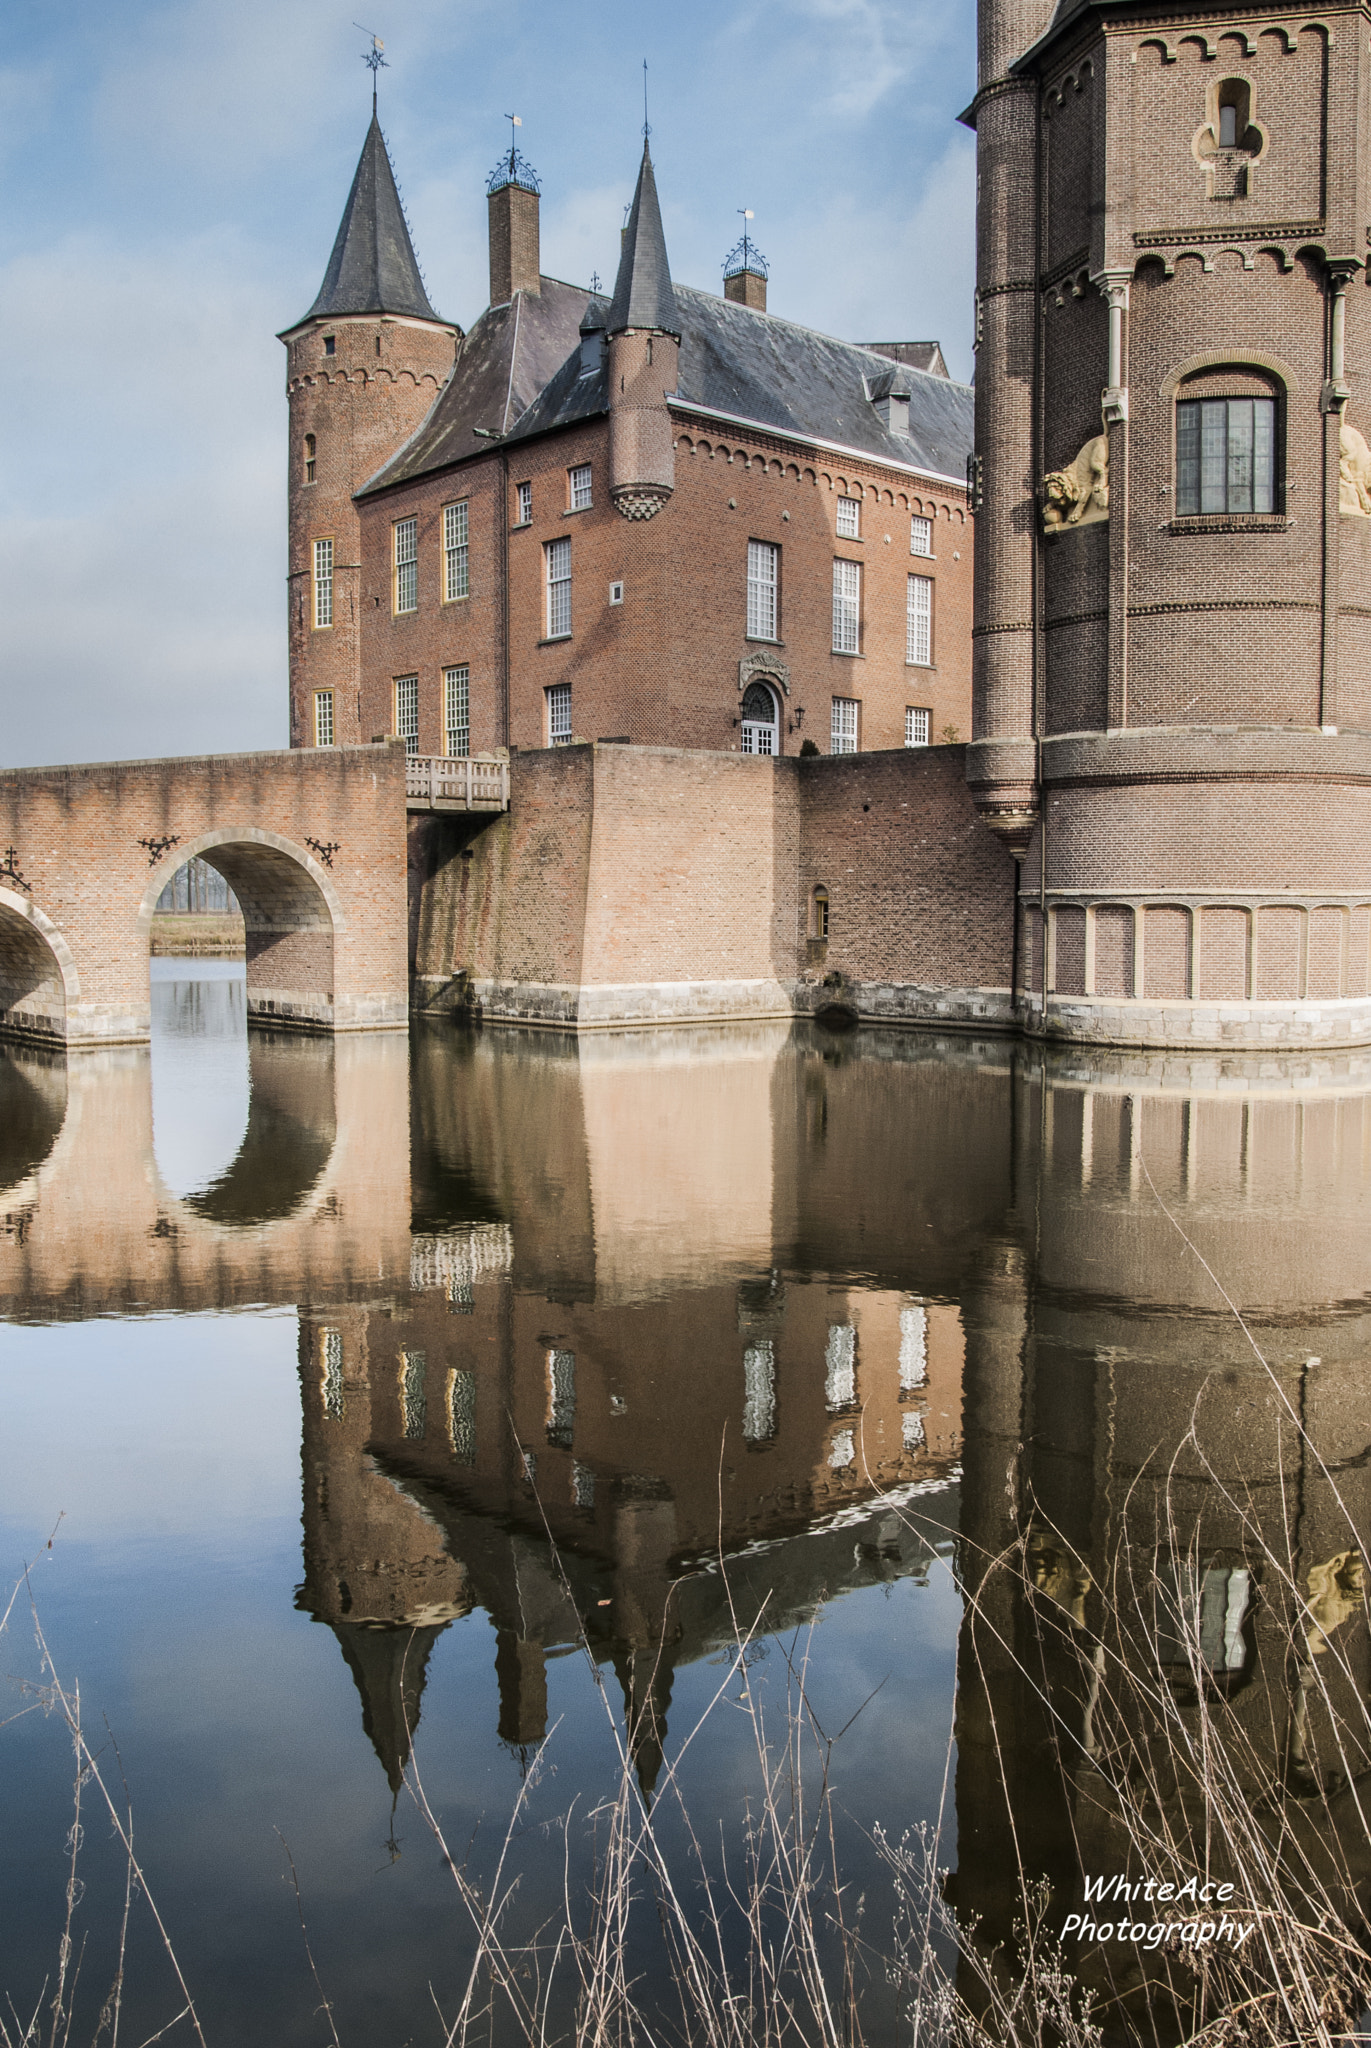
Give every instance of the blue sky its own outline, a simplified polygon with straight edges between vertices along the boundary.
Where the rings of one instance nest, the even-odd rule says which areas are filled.
[[[974,92],[974,0],[698,0],[692,5],[483,0],[70,0],[28,14],[0,73],[0,309],[9,343],[8,421],[0,455],[0,763],[10,765],[285,745],[285,401],[279,330],[306,310],[322,275],[370,112],[357,16],[386,39],[380,111],[432,298],[439,312],[469,325],[487,298],[484,178],[510,134],[502,114],[522,115],[521,145],[541,176],[543,269],[574,281],[611,277],[640,147],[642,58],[651,64],[652,143],[674,276],[715,290],[744,205],[772,267],[771,310],[851,339],[941,338],[954,374],[970,375],[974,184],[973,138],[953,119]]]

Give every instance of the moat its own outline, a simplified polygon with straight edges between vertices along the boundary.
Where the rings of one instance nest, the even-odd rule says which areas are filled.
[[[700,1839],[735,1850],[757,1787],[752,1721],[735,1707],[740,1669],[782,1723],[796,1670],[830,1755],[845,1880],[867,1896],[879,1948],[883,1864],[874,1838],[937,1822],[956,1909],[1006,1933],[1014,1915],[1009,1815],[1062,1920],[1077,1902],[1083,1854],[1117,1848],[1051,1776],[1047,1716],[1019,1661],[1043,1600],[1079,1630],[1119,1531],[1169,1471],[1198,1576],[1173,1602],[1224,1702],[1274,1754],[1289,1745],[1288,1616],[1252,1557],[1255,1538],[1288,1531],[1300,1585],[1371,1513],[1371,1058],[1059,1057],[1007,1039],[776,1023],[574,1037],[439,1025],[332,1041],[247,1029],[241,964],[154,960],[152,1045],[72,1056],[0,1050],[0,1560],[5,1594],[30,1564],[3,1642],[4,1993],[25,2017],[51,1990],[69,1876],[73,1756],[28,1621],[29,1588],[61,1682],[79,1686],[87,1739],[131,1797],[138,1854],[210,2043],[327,2041],[281,1837],[297,1871],[312,1952],[342,2042],[442,2042],[470,1962],[470,1925],[412,1791],[416,1771],[454,1857],[487,1882],[517,1801],[518,1921],[547,1924],[592,1876],[590,1811],[614,1788],[617,1727],[643,1798],[670,1818],[677,1785]],[[105,1817],[87,1805],[75,1921],[91,2032],[116,1963],[125,1861]],[[133,1915],[122,2023],[140,2041],[176,2014],[180,1997],[153,1930]],[[987,1594],[997,1629],[973,1646],[965,1595],[1024,1534],[1036,1592]],[[866,2039],[907,2039],[898,1992],[874,1963],[859,1991]],[[1371,1678],[1365,1617],[1346,1608],[1336,1652],[1363,1701]]]

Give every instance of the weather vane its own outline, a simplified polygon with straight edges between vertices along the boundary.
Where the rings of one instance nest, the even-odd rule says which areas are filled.
[[[748,267],[749,245],[749,239],[747,225],[754,217],[754,211],[744,208],[736,210],[744,220],[744,228],[742,238],[743,266],[745,271]]]
[[[377,110],[377,75],[380,68],[390,68],[383,54],[384,48],[384,41],[372,31],[361,24],[354,22],[354,26],[371,38],[372,47],[370,51],[363,54],[362,60],[372,72],[373,80],[373,116]]]
[[[648,64],[645,58],[643,64],[644,121],[643,126],[643,137],[646,145],[651,132],[648,116]]]

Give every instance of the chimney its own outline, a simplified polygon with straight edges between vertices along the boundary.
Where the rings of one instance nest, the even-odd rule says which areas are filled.
[[[769,266],[767,260],[751,241],[747,225],[752,217],[750,210],[741,210],[744,216],[744,233],[724,261],[724,295],[727,300],[758,311],[766,312]]]
[[[750,267],[725,276],[724,282],[724,295],[727,300],[764,312],[767,307],[767,277],[754,268]]]
[[[487,181],[489,234],[490,305],[506,305],[519,290],[535,295],[540,293],[539,181],[536,173],[512,144],[508,155],[503,157]]]

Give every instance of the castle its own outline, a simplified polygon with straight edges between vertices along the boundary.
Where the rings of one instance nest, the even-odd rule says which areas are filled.
[[[517,817],[477,839],[419,833],[418,1000],[567,1023],[812,1009],[824,987],[859,1016],[1006,1025],[1065,1039],[1196,1047],[1343,1045],[1371,1038],[1371,587],[1371,478],[1358,339],[1367,333],[1361,12],[1335,7],[1315,22],[1264,6],[1228,13],[1086,0],[982,0],[974,126],[979,162],[975,453],[957,490],[964,391],[936,372],[809,335],[766,314],[761,264],[736,266],[724,300],[672,284],[647,149],[610,299],[538,275],[536,183],[514,150],[490,183],[492,305],[465,338],[431,313],[374,122],[322,293],[288,341],[292,414],[292,737],[296,745],[400,732],[413,752],[522,749],[512,806],[546,819],[587,807],[625,833],[617,787],[650,771],[595,765],[553,797],[545,749],[575,739],[673,752],[658,769],[733,845],[649,838],[597,903],[573,885],[559,912],[575,957],[540,962],[491,935],[546,877],[519,871]],[[673,860],[696,900],[716,905],[738,854],[771,869],[765,939],[740,940],[746,909],[715,914],[703,949],[656,885]],[[910,742],[963,739],[960,600],[972,554],[969,509],[976,513],[968,799],[961,809]],[[804,738],[864,764],[772,761],[745,796],[702,751],[798,755]],[[643,893],[657,937],[629,963],[585,967]]]
[[[723,298],[672,281],[653,167],[645,144],[612,294],[571,285],[541,273],[539,179],[513,145],[488,180],[490,304],[466,333],[435,315],[419,269],[374,111],[323,284],[306,317],[285,331],[290,409],[290,644],[292,745],[349,744],[392,733],[426,757],[597,740],[782,756],[812,738],[825,753],[920,745],[970,728],[971,529],[965,505],[972,394],[947,376],[937,343],[847,345],[767,313],[766,262],[746,238],[728,264]]]

